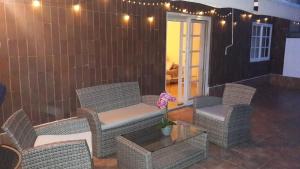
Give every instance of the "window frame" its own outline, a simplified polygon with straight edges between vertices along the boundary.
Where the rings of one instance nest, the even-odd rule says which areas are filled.
[[[272,35],[272,31],[273,25],[271,24],[265,23],[261,23],[253,22],[252,24],[251,35],[250,54],[250,62],[252,63],[265,61],[269,61],[271,57],[270,58],[271,49]],[[256,28],[259,27],[260,31],[259,35],[253,35],[255,26]],[[270,32],[269,31],[269,35],[265,35],[263,34],[264,28],[268,28]],[[262,49],[267,50],[268,50],[268,55],[266,56],[262,56]],[[253,43],[253,39],[254,39],[257,38],[259,39],[259,46],[255,46],[255,40]],[[263,46],[263,39],[268,39],[268,46]],[[256,58],[256,53],[254,49],[258,50],[258,54]]]

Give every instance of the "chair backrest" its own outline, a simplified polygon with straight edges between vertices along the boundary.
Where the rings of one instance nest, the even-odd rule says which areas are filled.
[[[253,97],[256,91],[256,89],[255,88],[239,84],[235,84],[229,83],[225,85],[225,87],[223,95],[223,104],[227,105],[246,104],[250,104]]]
[[[34,144],[37,137],[36,133],[29,118],[25,112],[21,109],[11,115],[3,125],[2,128],[6,133],[18,150],[21,151],[25,149],[33,147]]]
[[[95,86],[76,90],[81,106],[82,107],[93,109],[95,111],[99,113],[100,112],[111,110],[137,104],[141,102],[141,99],[139,86],[138,82],[124,82],[122,83],[107,84],[103,85]]]

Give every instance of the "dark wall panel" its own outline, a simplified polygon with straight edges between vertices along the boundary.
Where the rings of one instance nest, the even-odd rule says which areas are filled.
[[[0,125],[16,110],[23,108],[31,118],[34,124],[38,124],[76,115],[76,109],[79,105],[74,89],[101,84],[128,81],[139,81],[140,87],[143,94],[158,94],[164,90],[166,37],[166,11],[163,7],[136,5],[131,5],[118,0],[81,0],[82,9],[80,13],[75,13],[71,6],[79,1],[71,0],[42,0],[42,7],[35,9],[31,6],[31,0],[0,0],[0,82],[5,84],[8,90],[5,102],[0,108]],[[234,45],[229,51],[229,55],[224,56],[225,46],[229,44],[231,35],[229,17],[225,26],[221,27],[219,18],[212,16],[213,22],[210,67],[210,77],[209,82],[210,86],[239,80],[271,72],[271,66],[274,71],[281,70],[283,43],[274,43],[285,38],[284,31],[276,31],[282,25],[279,21],[274,24],[273,46],[277,46],[276,50],[271,49],[274,54],[274,62],[249,63],[251,21],[240,21],[240,11],[236,11],[235,19],[239,23],[235,28],[235,40]],[[192,3],[180,2],[172,2],[173,5],[195,12],[212,9],[206,6]],[[122,21],[122,17],[126,12],[131,17],[128,25]],[[154,24],[150,25],[147,21],[147,16],[155,16]],[[227,14],[231,9],[217,10],[222,14]],[[154,0],[150,2],[159,2]],[[273,18],[270,22],[274,22]]]
[[[76,96],[75,89],[101,84],[128,81],[139,81],[142,94],[158,94],[164,90],[164,73],[165,51],[165,14],[164,8],[135,6],[123,3],[122,0],[81,0],[81,12],[77,13],[72,10],[72,5],[78,2],[73,0],[42,0],[42,8],[33,8],[30,0],[0,0],[0,82],[5,84],[8,90],[5,102],[0,108],[0,126],[12,112],[22,108],[29,114],[34,124],[38,124],[76,115],[76,108],[79,104]],[[122,15],[128,13],[131,17],[127,24],[122,21]],[[147,21],[147,16],[155,16],[155,21],[151,26]]]

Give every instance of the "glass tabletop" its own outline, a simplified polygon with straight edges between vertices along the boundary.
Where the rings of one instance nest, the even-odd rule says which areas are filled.
[[[176,125],[174,125],[170,136],[164,136],[161,131],[160,127],[156,125],[157,126],[150,127],[123,135],[122,136],[128,140],[129,140],[151,152],[154,152],[158,150],[178,143],[197,136],[206,132],[205,130],[188,123],[180,121],[175,121]]]

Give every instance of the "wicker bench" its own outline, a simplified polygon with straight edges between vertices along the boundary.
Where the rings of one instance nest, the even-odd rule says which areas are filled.
[[[116,136],[154,125],[158,123],[163,116],[163,111],[156,107],[156,103],[158,96],[153,95],[141,96],[138,82],[125,82],[121,83],[117,83],[95,86],[76,90],[81,106],[81,107],[78,111],[80,115],[82,115],[88,119],[92,133],[93,154],[97,157],[104,157],[116,152]]]

